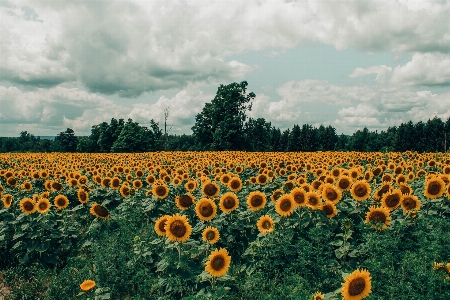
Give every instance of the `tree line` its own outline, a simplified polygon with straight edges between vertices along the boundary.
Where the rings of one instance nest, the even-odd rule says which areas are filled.
[[[247,81],[225,85],[220,85],[214,99],[205,105],[200,113],[196,115],[191,135],[180,135],[164,134],[158,123],[151,119],[149,128],[141,125],[131,119],[111,119],[110,123],[105,122],[92,126],[90,136],[77,137],[71,127],[60,133],[53,140],[41,139],[25,131],[21,132],[19,137],[0,137],[0,152],[83,152],[94,153],[123,152],[180,151],[223,150],[296,152],[301,151],[396,151],[443,152],[448,150],[447,138],[450,134],[450,116],[445,122],[437,117],[424,122],[415,123],[411,121],[380,131],[370,131],[366,128],[358,130],[351,135],[338,135],[332,125],[315,127],[310,124],[296,125],[291,128],[282,131],[263,118],[248,118],[246,113],[252,109],[251,101],[256,97],[253,92],[247,93]]]

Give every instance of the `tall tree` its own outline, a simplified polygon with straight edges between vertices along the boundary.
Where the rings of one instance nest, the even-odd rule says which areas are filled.
[[[244,150],[251,151],[270,151],[271,149],[270,140],[271,142],[271,123],[266,122],[265,118],[261,118],[255,119],[249,118],[248,122],[245,124],[244,129],[246,145]]]
[[[301,130],[299,125],[294,125],[289,135],[287,147],[287,151],[292,152],[296,152],[301,150],[302,149],[301,140]]]
[[[61,132],[56,136],[55,141],[56,150],[64,152],[76,152],[77,148],[78,139],[75,135],[75,133],[72,128],[67,128],[65,132]]]

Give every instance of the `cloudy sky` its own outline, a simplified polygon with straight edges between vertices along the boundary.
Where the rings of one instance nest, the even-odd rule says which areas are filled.
[[[0,136],[17,136],[25,130],[36,135],[54,135],[70,127],[79,135],[88,135],[92,125],[115,118],[131,119],[148,126],[150,118],[163,123],[165,107],[170,109],[169,123],[173,134],[190,133],[197,113],[213,99],[219,85],[245,80],[249,82],[248,90],[257,94],[250,117],[263,117],[281,129],[290,128],[294,124],[333,125],[339,133],[349,134],[365,126],[372,130],[382,130],[410,120],[425,121],[436,116],[446,120],[450,115],[450,1],[438,0],[327,0],[226,0],[126,1],[0,0]]]

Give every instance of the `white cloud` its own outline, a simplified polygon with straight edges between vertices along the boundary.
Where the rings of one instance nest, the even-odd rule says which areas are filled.
[[[357,67],[352,73],[348,75],[350,78],[354,78],[362,76],[364,76],[372,74],[377,74],[376,81],[376,82],[380,83],[384,83],[390,76],[392,72],[392,68],[385,65],[381,65],[377,66],[373,66],[366,68]]]

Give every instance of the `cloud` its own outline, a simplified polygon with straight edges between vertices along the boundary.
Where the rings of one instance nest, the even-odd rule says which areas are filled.
[[[392,68],[385,65],[381,65],[377,66],[373,66],[366,68],[357,67],[352,73],[348,75],[350,78],[354,78],[373,74],[377,74],[376,78],[376,82],[381,83],[383,83],[387,81],[387,80],[390,76],[392,72]]]

